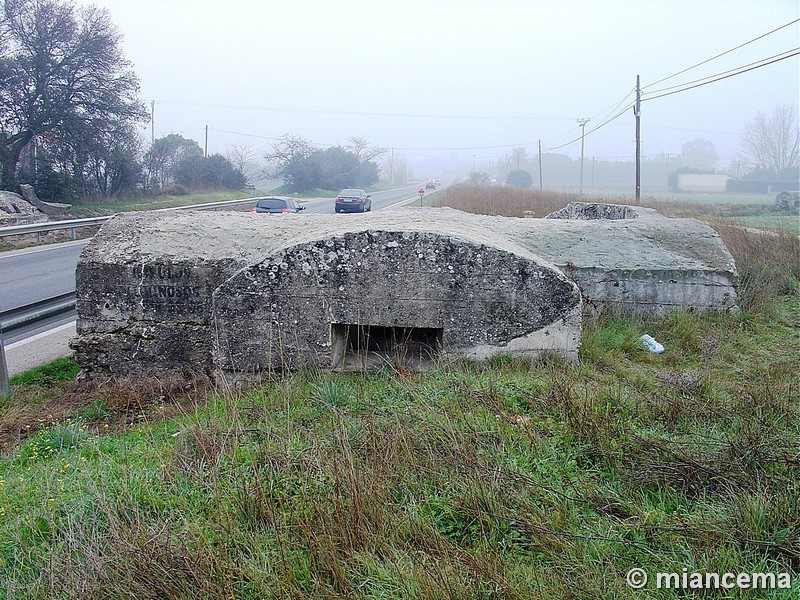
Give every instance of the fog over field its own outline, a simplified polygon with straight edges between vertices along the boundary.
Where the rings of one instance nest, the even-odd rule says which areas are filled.
[[[769,114],[780,104],[797,105],[800,88],[798,49],[800,7],[795,0],[691,0],[535,1],[411,0],[403,3],[306,0],[280,2],[185,0],[80,0],[105,7],[125,38],[121,44],[141,82],[141,98],[153,109],[155,137],[175,132],[204,143],[208,126],[208,151],[224,153],[232,144],[249,145],[261,156],[282,133],[298,134],[322,146],[346,144],[353,135],[390,150],[421,171],[441,165],[452,171],[487,170],[511,158],[516,147],[535,157],[540,139],[543,151],[580,157],[580,119],[586,119],[585,156],[600,161],[633,161],[634,149],[634,92],[637,74],[642,78],[642,157],[679,155],[684,144],[699,137],[715,144],[720,170],[741,159],[740,137],[746,123],[760,111]],[[150,138],[149,125],[141,133]]]

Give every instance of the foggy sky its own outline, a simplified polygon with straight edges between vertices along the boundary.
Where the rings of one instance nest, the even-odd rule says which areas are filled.
[[[271,140],[285,133],[298,134],[322,145],[345,144],[356,135],[414,161],[427,157],[457,158],[468,168],[485,165],[521,145],[534,155],[540,139],[544,150],[580,156],[578,118],[592,118],[586,127],[586,157],[632,161],[634,146],[633,92],[637,73],[642,81],[642,151],[645,158],[661,152],[679,154],[684,143],[699,137],[715,143],[722,167],[738,158],[741,132],[758,111],[769,113],[779,104],[797,104],[800,93],[800,59],[795,57],[695,89],[649,100],[658,90],[719,74],[800,46],[800,27],[797,23],[674,78],[656,82],[799,18],[798,0],[608,0],[604,1],[440,0],[392,2],[352,0],[251,1],[247,0],[80,0],[105,7],[124,37],[122,47],[140,80],[142,100],[155,103],[155,136],[178,133],[204,144],[205,126],[209,128],[208,151],[224,153],[232,143],[251,146],[260,154],[269,149]],[[595,127],[620,112],[620,117],[594,132]],[[150,125],[141,130],[149,140]]]

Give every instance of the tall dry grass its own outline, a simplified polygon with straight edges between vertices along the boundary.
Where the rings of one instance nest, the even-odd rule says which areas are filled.
[[[762,310],[775,303],[783,296],[797,293],[796,287],[800,281],[800,236],[786,232],[761,232],[716,220],[713,225],[736,262],[740,280],[739,304],[741,308],[752,312]]]
[[[500,187],[459,184],[447,188],[435,196],[436,207],[448,207],[476,214],[523,217],[527,211],[536,217],[543,217],[564,207],[568,204],[582,199],[579,194],[558,192],[549,190],[534,190],[504,186]]]

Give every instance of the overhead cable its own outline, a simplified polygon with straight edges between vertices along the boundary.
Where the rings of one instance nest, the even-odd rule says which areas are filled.
[[[686,68],[673,74],[658,80],[642,88],[643,90],[668,80],[714,60],[730,53],[752,43],[783,29],[799,22],[800,19],[796,19],[779,27],[750,40],[726,51],[704,60],[696,64]]]
[[[800,55],[800,47],[786,52],[791,54],[775,55],[780,58],[771,57],[773,60],[765,59],[769,62],[752,63],[743,67],[738,68],[735,72],[726,72],[706,81],[701,79],[702,82],[691,85],[687,84],[683,87],[653,96],[642,97],[641,101],[643,102],[656,99],[686,91],[725,79],[739,75],[795,56]]]

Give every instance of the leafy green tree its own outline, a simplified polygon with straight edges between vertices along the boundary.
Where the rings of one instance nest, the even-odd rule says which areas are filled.
[[[190,189],[212,189],[217,190],[223,187],[237,189],[244,183],[244,177],[242,173],[233,167],[230,161],[220,154],[214,154],[205,158],[201,155],[192,154],[185,156],[175,167],[175,179],[177,183]]]
[[[93,6],[84,7],[79,10],[69,0],[0,0],[0,147],[0,165],[2,169],[1,189],[14,190],[18,183],[18,169],[21,153],[35,138],[61,140],[71,131],[107,131],[125,124],[134,125],[147,120],[144,104],[137,97],[139,89],[138,81],[120,47],[121,35],[112,23],[106,10]]]
[[[476,185],[482,185],[488,183],[490,180],[490,175],[485,172],[473,171],[469,173],[468,179],[469,183]]]
[[[528,188],[532,186],[533,180],[531,175],[527,170],[518,169],[510,172],[507,177],[506,182],[508,185],[516,187]]]
[[[176,182],[176,170],[179,163],[189,158],[203,158],[203,151],[197,142],[177,134],[169,134],[153,141],[144,158],[145,185],[147,189],[160,190]]]
[[[351,187],[367,187],[378,181],[378,165],[370,160],[360,160],[355,153],[339,146],[336,146],[322,150],[317,150],[310,153],[298,152],[288,158],[279,172],[293,191],[304,191],[315,188],[332,189],[339,189]]]

